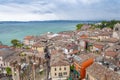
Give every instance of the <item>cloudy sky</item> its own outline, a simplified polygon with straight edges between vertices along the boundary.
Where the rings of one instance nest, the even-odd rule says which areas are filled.
[[[120,0],[0,0],[0,21],[25,21],[42,20],[42,21],[45,20],[106,20],[119,19],[120,21]]]

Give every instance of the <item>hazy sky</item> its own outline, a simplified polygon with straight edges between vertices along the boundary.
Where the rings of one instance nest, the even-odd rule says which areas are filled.
[[[120,0],[0,0],[0,21],[23,21],[40,20],[107,20],[116,19],[120,19]]]

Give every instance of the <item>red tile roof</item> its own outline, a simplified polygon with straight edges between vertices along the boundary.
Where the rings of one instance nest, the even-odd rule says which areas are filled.
[[[3,48],[10,48],[8,46],[4,45],[0,45],[0,49]]]
[[[30,40],[34,37],[32,36],[27,36],[23,39],[26,40]]]
[[[113,51],[106,51],[105,53],[105,57],[106,56],[114,57],[117,56],[118,53]]]
[[[84,35],[82,35],[79,37],[83,39],[88,38],[88,35],[83,34]]]
[[[106,67],[95,62],[89,67],[88,67],[86,71],[88,72],[86,73],[89,73],[93,78],[101,80],[120,80],[120,75],[117,73],[113,71],[108,68],[106,68]]]
[[[76,54],[79,53],[79,50],[73,50],[72,54]]]
[[[95,47],[99,49],[103,49],[104,45],[96,44],[94,44],[94,48]]]
[[[104,41],[112,43],[118,42],[119,40],[115,38],[111,38],[104,40]]]
[[[58,61],[57,61],[50,66],[69,66],[69,63],[66,61],[60,60]]]

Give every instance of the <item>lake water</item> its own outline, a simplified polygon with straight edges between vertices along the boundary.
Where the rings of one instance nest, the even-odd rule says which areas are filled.
[[[71,30],[75,30],[76,28],[75,26],[79,23],[92,23],[94,22],[89,22],[85,21],[87,22],[75,21],[45,21],[41,22],[0,22],[0,40],[3,44],[7,45],[11,45],[10,41],[13,39],[17,39],[22,41],[25,36],[30,35],[39,35],[44,33],[51,32],[58,33],[56,32]]]

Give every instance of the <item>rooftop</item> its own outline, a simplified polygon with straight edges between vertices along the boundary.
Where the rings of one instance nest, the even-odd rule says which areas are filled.
[[[23,39],[26,40],[30,40],[34,38],[33,36],[27,36]]]
[[[98,55],[90,53],[86,54],[81,54],[78,56],[74,56],[74,61],[80,64],[85,61],[91,58],[95,59],[99,56]]]
[[[94,77],[95,79],[104,80],[120,80],[120,75],[117,73],[107,68],[106,67],[95,62],[96,63],[94,63],[89,67],[88,67],[86,71],[88,72],[86,73],[88,73]]]
[[[114,51],[106,51],[105,53],[105,57],[106,56],[114,57],[118,55],[118,53]]]
[[[50,65],[53,66],[64,66],[69,65],[69,63],[66,59],[65,61],[65,56],[61,53],[55,53],[57,54],[52,54],[51,56],[51,60]]]

